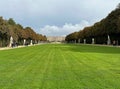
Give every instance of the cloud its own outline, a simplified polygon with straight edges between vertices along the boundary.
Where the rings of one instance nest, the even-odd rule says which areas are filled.
[[[40,29],[40,33],[41,33],[47,36],[65,36],[73,32],[78,31],[82,29],[86,26],[89,26],[91,24],[89,22],[84,20],[85,21],[82,21],[78,24],[65,23],[64,25],[60,27],[58,26],[52,25],[54,26],[46,25],[45,27],[41,28]]]
[[[24,26],[24,27],[29,26],[36,29],[33,29],[37,32],[43,33],[47,35],[57,34],[60,35],[65,35],[68,33],[79,30],[86,25],[80,25],[83,24],[84,23],[83,19],[89,23],[93,23],[92,24],[99,21],[104,18],[113,10],[114,10],[117,5],[120,1],[118,0],[1,0],[0,5],[0,15],[4,17],[5,19],[12,18],[18,23]],[[65,32],[65,34],[63,33],[61,32]],[[41,26],[43,28],[40,28]],[[83,21],[83,23],[81,22]],[[40,32],[39,30],[40,29]],[[66,31],[63,31],[64,30]],[[48,33],[45,33],[46,32]]]

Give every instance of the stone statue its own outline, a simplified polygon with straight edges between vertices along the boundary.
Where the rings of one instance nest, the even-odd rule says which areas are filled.
[[[80,39],[79,38],[78,43],[80,43]]]
[[[12,47],[13,43],[13,37],[11,35],[10,40],[10,45],[8,46]]]
[[[23,45],[27,44],[26,43],[26,39],[24,39],[24,41]]]
[[[32,39],[30,45],[33,45]]]
[[[94,38],[92,38],[92,44],[95,44]]]
[[[86,39],[84,39],[84,44],[86,44]]]
[[[108,38],[107,43],[109,46],[111,43],[110,36],[108,34]]]

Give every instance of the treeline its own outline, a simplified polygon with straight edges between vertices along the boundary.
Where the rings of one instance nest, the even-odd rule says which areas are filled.
[[[75,32],[70,34],[66,36],[66,41],[69,42],[79,42],[84,43],[84,40],[86,40],[86,44],[87,43],[91,44],[92,42],[93,37],[96,44],[107,44],[108,39],[108,35],[110,37],[110,41],[112,41],[109,43],[113,44],[113,42],[116,42],[118,44],[119,41],[120,43],[120,3],[117,8],[113,11],[105,18],[101,20],[102,21],[96,23],[92,26],[88,27],[86,27],[82,30],[78,31],[80,32]]]
[[[44,36],[35,32],[32,28],[28,27],[25,27],[25,29],[22,25],[18,24],[11,18],[8,20],[3,19],[3,17],[0,17],[0,47],[7,46],[9,45],[10,41],[10,37],[12,36],[14,40],[14,42],[20,45],[24,44],[23,43],[23,40],[26,39],[26,42],[29,44],[32,39],[34,43],[38,43],[40,41],[46,41],[46,39],[47,41],[46,36]]]

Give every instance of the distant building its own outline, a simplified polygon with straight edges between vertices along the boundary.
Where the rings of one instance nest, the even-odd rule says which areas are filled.
[[[48,36],[47,39],[48,41],[53,42],[61,42],[65,41],[65,37],[59,36]]]

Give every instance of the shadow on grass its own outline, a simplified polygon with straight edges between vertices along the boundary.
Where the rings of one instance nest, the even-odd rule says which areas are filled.
[[[116,54],[120,54],[120,48],[119,47],[105,46],[89,45],[84,45],[72,44],[68,44],[69,47],[67,48],[63,48],[63,50],[64,50],[68,51],[66,50],[76,52],[80,52],[83,53],[81,52],[85,53],[83,52],[92,53],[103,53]]]

